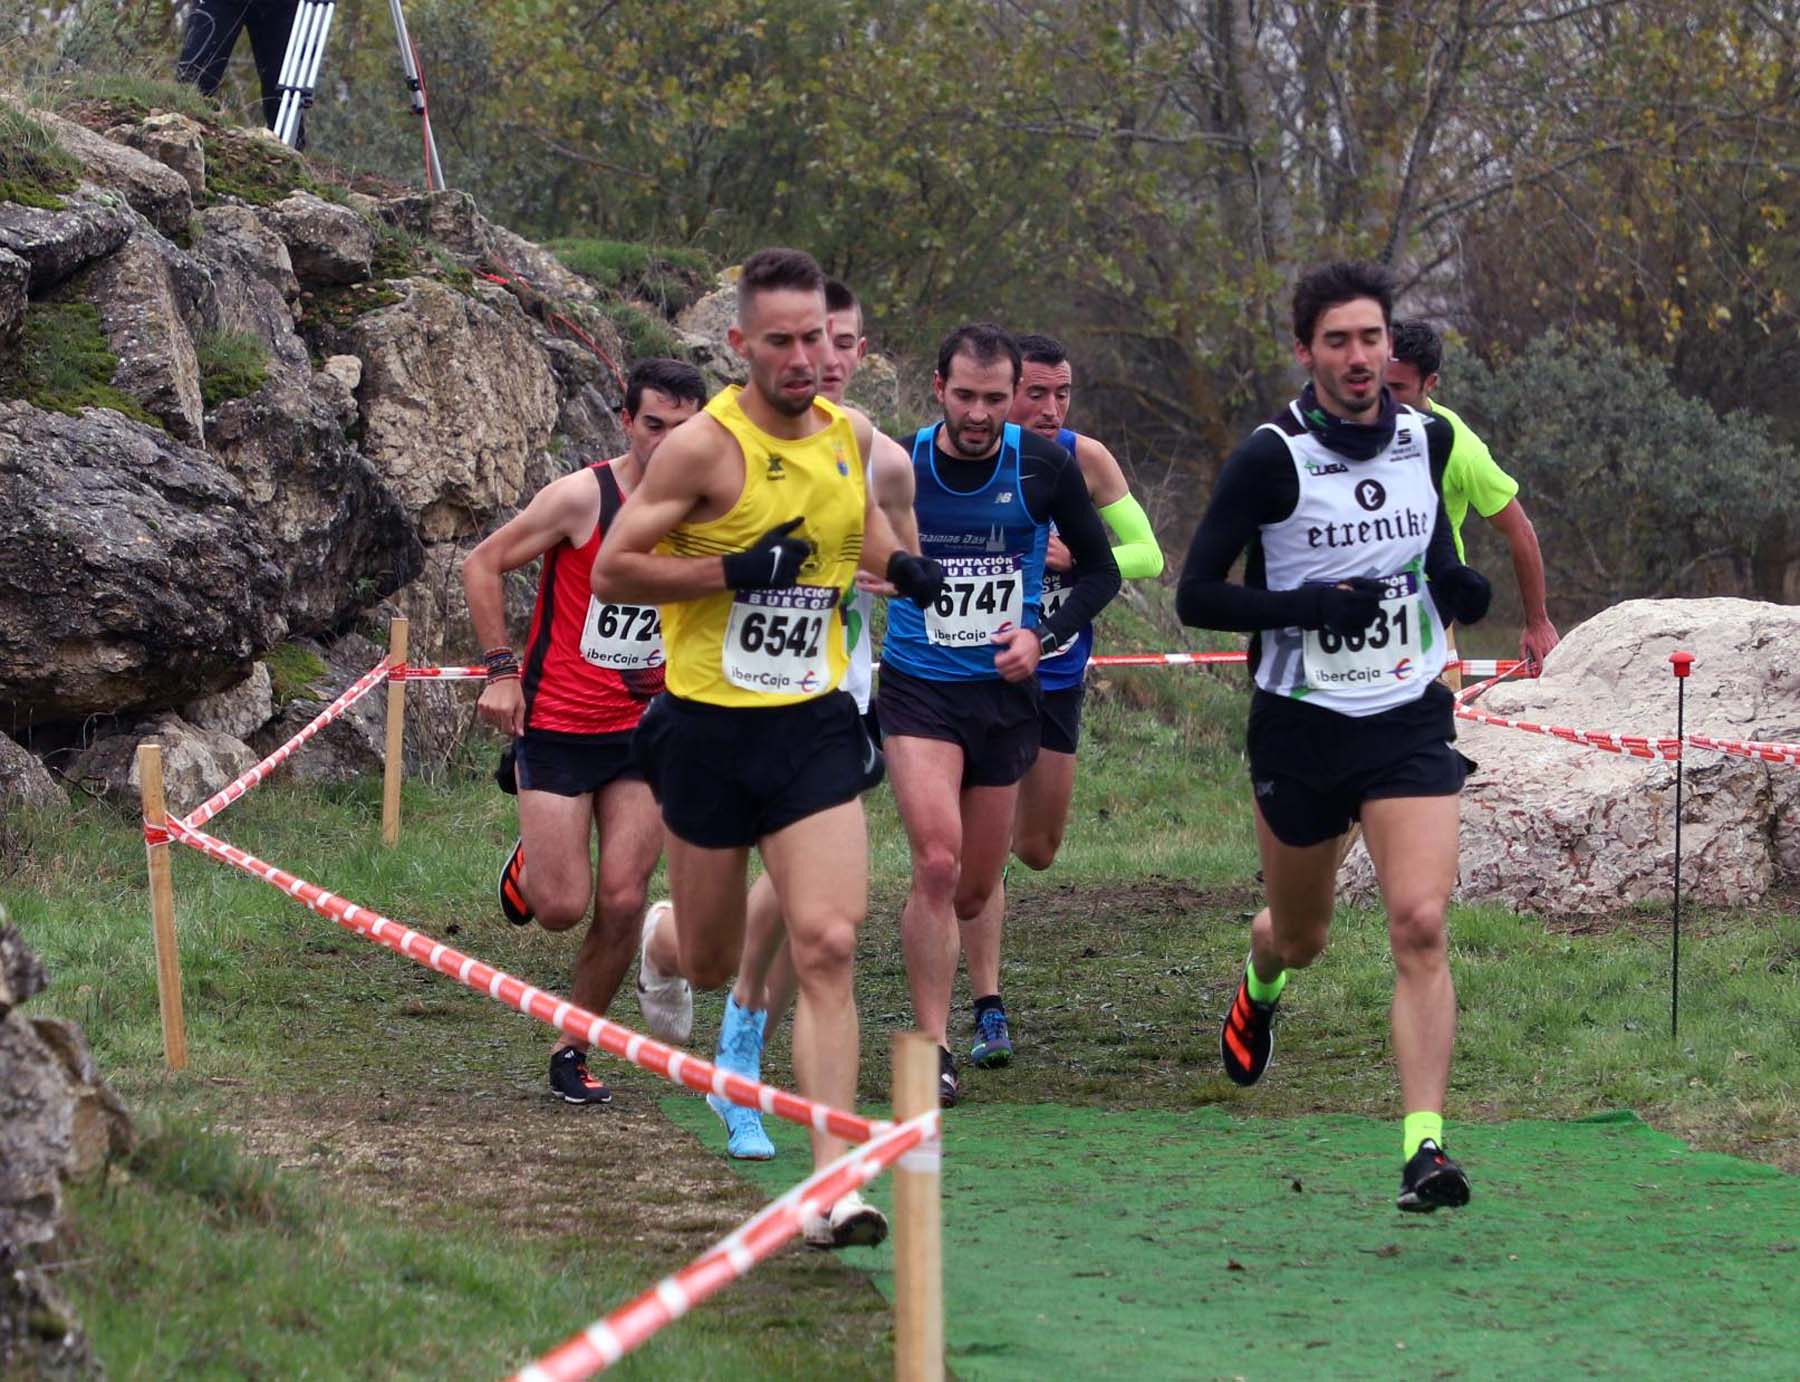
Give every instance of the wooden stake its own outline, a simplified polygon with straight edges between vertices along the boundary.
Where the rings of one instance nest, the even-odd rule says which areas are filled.
[[[167,840],[156,843],[146,842],[158,992],[165,1060],[169,1071],[181,1071],[188,1063],[183,1006],[181,971],[175,926],[170,844]],[[147,826],[164,827],[167,820],[160,744],[142,743],[136,750],[143,818]]]
[[[403,775],[405,692],[404,679],[390,679],[388,687],[382,826],[382,839],[385,846],[396,846],[399,837],[401,787]],[[407,661],[409,621],[401,616],[390,622],[390,668],[402,667]]]
[[[907,1153],[895,1168],[895,1375],[898,1382],[943,1382],[944,1369],[940,1179],[936,1144]],[[893,1038],[893,1103],[896,1122],[914,1118],[938,1106],[939,1060],[937,1045],[921,1033],[900,1033]]]
[[[1442,679],[1453,693],[1459,693],[1463,688],[1463,674],[1459,663],[1460,657],[1453,628],[1446,628],[1446,665]]]

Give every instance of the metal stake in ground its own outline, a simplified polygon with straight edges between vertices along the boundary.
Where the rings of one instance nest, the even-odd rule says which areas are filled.
[[[1685,758],[1685,684],[1695,659],[1693,655],[1684,651],[1674,651],[1669,657],[1678,690],[1678,712],[1677,739],[1683,752],[1677,758],[1676,800],[1675,809],[1671,976],[1671,1040],[1678,1036],[1679,957],[1682,885],[1681,859],[1683,796]]]

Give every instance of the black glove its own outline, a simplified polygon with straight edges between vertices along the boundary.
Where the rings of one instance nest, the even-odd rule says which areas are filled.
[[[922,609],[927,608],[936,600],[945,583],[945,570],[938,561],[917,556],[903,550],[896,550],[890,557],[886,570],[886,578],[898,591]]]
[[[1361,633],[1377,619],[1386,587],[1382,581],[1369,577],[1351,577],[1337,583],[1314,587],[1315,607],[1312,622],[1307,626],[1326,630],[1341,637]]]
[[[1492,595],[1490,583],[1479,571],[1467,565],[1457,564],[1446,569],[1428,582],[1430,594],[1443,622],[1467,625],[1479,622],[1488,611]]]
[[[728,554],[722,558],[725,582],[730,589],[762,589],[788,587],[796,584],[803,563],[814,553],[813,545],[805,539],[791,535],[803,520],[797,517],[784,524],[766,531],[747,551]]]

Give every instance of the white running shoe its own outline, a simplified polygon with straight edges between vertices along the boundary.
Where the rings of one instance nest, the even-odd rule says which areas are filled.
[[[640,945],[640,964],[636,987],[639,1006],[648,1034],[658,1040],[677,1046],[685,1045],[691,1033],[693,1022],[693,990],[685,977],[664,977],[653,966],[649,957],[650,942],[662,920],[673,915],[673,907],[668,900],[652,903],[644,915]]]
[[[855,1246],[876,1246],[886,1238],[888,1231],[888,1219],[879,1209],[865,1202],[859,1193],[853,1191],[836,1202],[828,1215],[809,1215],[803,1224],[803,1234],[808,1246],[826,1250]]]

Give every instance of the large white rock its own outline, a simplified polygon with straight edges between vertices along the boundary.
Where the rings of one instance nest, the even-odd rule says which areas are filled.
[[[531,469],[545,454],[560,409],[557,382],[515,299],[498,289],[473,298],[428,279],[411,279],[404,300],[358,318],[351,329],[352,351],[364,361],[359,396],[364,426],[362,448],[415,519],[422,539],[431,544],[476,533],[490,514],[514,510],[526,500]]]
[[[1458,721],[1458,747],[1481,766],[1463,793],[1460,897],[1542,914],[1595,913],[1672,895],[1675,764],[1626,757],[1512,729]],[[1678,648],[1696,655],[1688,688],[1686,728],[1721,738],[1800,742],[1800,608],[1723,598],[1625,601],[1575,628],[1549,658],[1542,679],[1500,684],[1476,703],[1482,710],[1542,724],[1655,737],[1676,733],[1677,690],[1667,657]],[[1708,905],[1735,906],[1758,902],[1773,886],[1800,884],[1800,768],[1689,749],[1682,825],[1684,896]],[[1360,844],[1346,861],[1344,883],[1353,895],[1372,896],[1374,878]]]
[[[189,703],[181,711],[183,718],[197,728],[220,732],[245,741],[273,717],[274,711],[271,674],[267,663],[259,661],[253,664],[249,676],[231,687]]]

